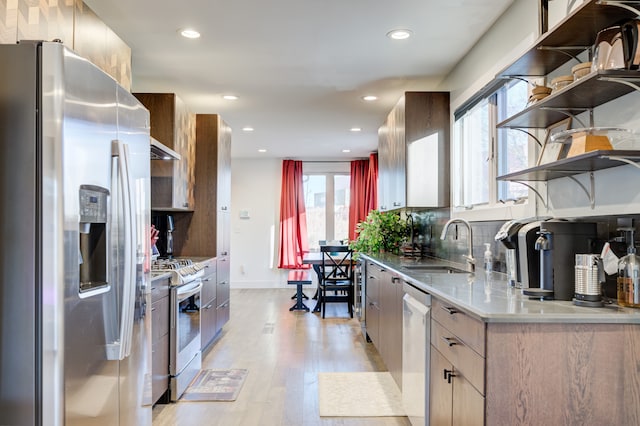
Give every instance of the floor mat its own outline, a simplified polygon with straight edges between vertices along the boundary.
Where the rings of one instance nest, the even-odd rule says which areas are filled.
[[[354,372],[352,373],[318,373],[318,380],[319,410],[320,416],[329,417],[368,417],[391,416],[405,416],[402,404],[401,393],[389,372]]]
[[[248,370],[244,369],[218,370],[211,370],[207,369],[201,371],[186,390],[181,398],[184,401],[235,401],[240,391],[248,373]]]

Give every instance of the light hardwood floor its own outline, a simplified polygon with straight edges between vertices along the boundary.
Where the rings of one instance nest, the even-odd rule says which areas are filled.
[[[318,372],[385,371],[385,366],[373,345],[364,341],[358,320],[349,318],[345,304],[329,304],[324,321],[318,313],[290,312],[292,289],[231,290],[231,317],[214,345],[203,358],[203,368],[219,369],[246,368],[249,373],[237,400],[233,402],[183,402],[156,405],[153,410],[153,426],[177,425],[184,426],[204,426],[338,425],[381,426],[411,424],[406,417],[350,418],[320,418],[318,410]],[[309,301],[308,306],[312,309],[316,301]]]

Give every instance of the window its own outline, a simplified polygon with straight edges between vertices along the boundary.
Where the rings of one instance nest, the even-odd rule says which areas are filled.
[[[459,209],[469,210],[481,206],[497,206],[509,201],[520,201],[527,198],[528,193],[527,187],[515,183],[496,181],[497,176],[526,168],[529,162],[529,150],[528,135],[524,132],[512,129],[496,129],[496,124],[524,108],[527,101],[527,83],[519,80],[513,80],[498,89],[494,94],[481,100],[456,120],[454,126],[454,145],[453,154],[456,173],[453,174],[454,196],[454,206]]]
[[[512,129],[497,129],[497,162],[498,176],[522,170],[528,167],[528,134]],[[497,93],[497,106],[498,122],[502,121],[523,109],[527,102],[527,83],[518,80],[502,87]],[[523,185],[511,182],[499,181],[498,186],[498,201],[518,200],[527,197],[528,189]]]
[[[349,172],[305,172],[303,176],[309,247],[311,251],[319,251],[319,241],[346,240],[348,236],[349,204],[350,200],[350,179]]]
[[[456,206],[469,206],[489,203],[489,163],[491,133],[489,129],[490,123],[489,117],[490,113],[489,102],[485,99],[478,104],[460,119],[456,121],[454,129],[455,139],[454,157],[459,163],[460,167],[456,168],[461,172],[453,174],[458,177],[453,181],[457,192],[454,201]]]

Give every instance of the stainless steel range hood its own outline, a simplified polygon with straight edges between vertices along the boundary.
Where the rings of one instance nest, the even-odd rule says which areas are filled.
[[[179,154],[152,137],[150,142],[151,160],[180,160],[181,158],[180,154]]]

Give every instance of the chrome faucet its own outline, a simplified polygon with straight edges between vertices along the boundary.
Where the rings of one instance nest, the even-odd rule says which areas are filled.
[[[471,272],[475,272],[475,260],[472,253],[473,245],[472,230],[471,226],[469,222],[463,219],[459,218],[452,218],[446,222],[442,231],[440,238],[441,240],[445,240],[449,227],[453,223],[462,223],[467,227],[468,231],[468,254],[464,256],[466,261],[469,265]]]

